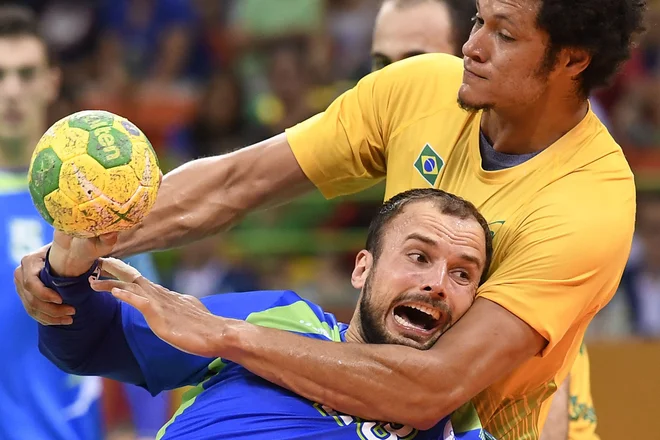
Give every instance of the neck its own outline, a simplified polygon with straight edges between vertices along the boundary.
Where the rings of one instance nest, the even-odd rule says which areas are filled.
[[[350,322],[349,327],[345,334],[346,342],[357,343],[366,343],[362,333],[361,328],[359,314],[359,309],[356,310]]]
[[[548,98],[538,100],[532,105],[522,108],[518,107],[514,109],[495,109],[485,111],[481,121],[481,129],[489,140],[496,151],[509,154],[523,154],[541,151],[553,144],[581,122],[587,113],[588,107],[587,101],[575,99],[568,101]]]
[[[13,168],[28,167],[32,156],[33,148],[37,143],[39,138],[0,138],[0,168]]]

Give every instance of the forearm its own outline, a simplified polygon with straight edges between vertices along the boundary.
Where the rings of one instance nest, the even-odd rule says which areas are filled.
[[[141,224],[121,234],[119,240],[113,251],[114,257],[179,246],[225,230],[243,218],[248,212],[268,203],[287,200],[311,189],[311,185],[297,163],[283,134],[257,144],[226,155],[199,159],[180,166],[164,177],[154,208]]]
[[[231,321],[219,344],[225,347],[222,351],[224,357],[241,365],[263,378],[288,389],[315,402],[327,405],[337,411],[371,420],[384,420],[401,423],[420,429],[428,429],[464,403],[460,399],[458,390],[451,384],[457,384],[461,371],[454,370],[438,356],[423,356],[424,352],[404,346],[325,342],[237,321]]]
[[[53,277],[48,262],[39,276],[46,286],[52,288],[62,297],[63,303],[73,306],[77,310],[72,324],[67,326],[47,326],[39,325],[39,347],[42,354],[61,369],[72,374],[101,376],[136,384],[143,384],[144,380],[141,370],[127,343],[123,330],[120,303],[107,292],[98,293],[92,290],[87,280],[92,271],[75,278],[65,278]]]
[[[425,351],[397,345],[381,345],[354,343],[334,343],[321,341],[262,327],[257,327],[243,321],[225,321],[216,317],[204,327],[212,339],[210,354],[222,357],[242,365],[254,373],[316,402],[330,406],[337,411],[373,420],[384,420],[401,423],[420,429],[428,429],[462,405],[541,351],[546,343],[542,336],[523,321],[499,305],[484,299],[477,299],[469,311],[437,341],[433,347]]]

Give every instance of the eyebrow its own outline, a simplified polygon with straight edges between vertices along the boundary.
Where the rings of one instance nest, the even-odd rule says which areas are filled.
[[[481,269],[483,265],[482,261],[478,258],[472,255],[464,253],[460,255],[460,259],[470,262],[477,266],[477,268]]]
[[[411,233],[406,237],[406,241],[413,240],[419,241],[429,245],[432,246],[437,246],[437,242],[430,238],[425,236],[418,233]]]
[[[500,21],[505,21],[512,25],[512,26],[517,27],[518,25],[516,22],[511,19],[508,15],[500,13],[493,15],[493,17],[494,19]]]
[[[410,240],[414,240],[422,242],[430,246],[437,246],[437,242],[434,240],[418,233],[411,233],[406,237],[406,241]],[[483,267],[483,262],[479,258],[467,253],[461,253],[458,257],[462,260],[472,263],[480,269]]]

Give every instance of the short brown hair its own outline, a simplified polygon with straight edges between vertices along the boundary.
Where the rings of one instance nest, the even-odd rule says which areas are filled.
[[[472,203],[460,197],[435,188],[425,188],[405,191],[396,195],[384,203],[369,225],[368,234],[366,244],[366,250],[372,254],[375,262],[382,251],[383,230],[393,219],[401,213],[405,206],[411,203],[423,201],[436,202],[442,214],[463,219],[474,219],[479,223],[485,233],[486,259],[480,282],[484,282],[489,270],[493,252],[492,234],[486,220]]]
[[[49,48],[46,40],[39,30],[38,21],[36,15],[32,9],[18,5],[7,5],[5,6],[0,6],[0,38],[7,38],[27,36],[35,37],[44,44],[49,64],[53,63],[54,57]]]

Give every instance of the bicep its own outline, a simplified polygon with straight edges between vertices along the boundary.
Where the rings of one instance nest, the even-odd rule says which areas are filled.
[[[271,206],[288,202],[313,190],[314,186],[302,169],[294,154],[285,134],[283,133],[231,154],[237,156],[233,161],[242,164],[245,168],[241,176],[236,176],[236,185],[226,185],[231,191],[232,187],[241,185],[249,188],[258,198],[255,205],[260,207]]]
[[[456,394],[452,399],[458,406],[469,400],[531,358],[541,351],[546,343],[545,339],[531,327],[518,317],[499,305],[486,299],[477,298],[473,305],[463,317],[439,339],[432,350],[437,350],[446,359],[450,359],[456,373],[451,376],[460,378],[454,390]]]

